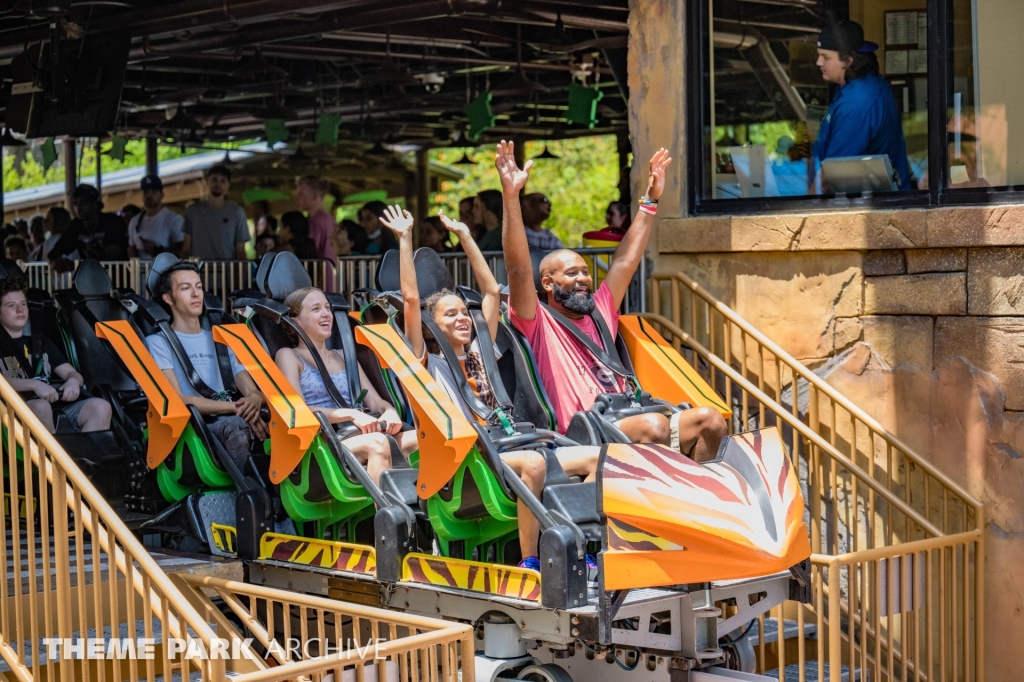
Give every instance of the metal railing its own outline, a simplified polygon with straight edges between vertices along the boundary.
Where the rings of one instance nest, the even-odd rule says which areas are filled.
[[[207,621],[184,599],[168,577],[54,438],[6,381],[0,381],[0,423],[3,429],[4,495],[25,497],[25,514],[4,515],[1,522],[7,560],[2,566],[0,601],[0,653],[17,679],[65,680],[88,679],[88,661],[51,657],[42,646],[43,638],[100,638],[124,631],[132,638],[154,638],[158,641],[152,660],[132,661],[126,678],[152,680],[158,673],[169,681],[173,670],[185,679],[193,672],[200,672],[203,680],[222,680],[225,676],[224,660],[185,660],[168,646],[169,638],[208,644],[216,636]]]
[[[727,357],[743,334],[759,334],[731,311],[688,279],[686,285],[693,298],[678,290],[671,299],[671,310],[697,313],[687,319],[703,341],[670,319],[655,313],[642,313],[734,405],[733,431],[777,425],[788,438],[794,463],[799,468],[812,544],[811,604],[805,607],[790,601],[778,608],[778,622],[796,618],[801,633],[807,623],[817,623],[818,647],[810,646],[801,637],[794,657],[800,682],[854,680],[984,682],[984,507],[898,441],[855,407],[854,418],[869,421],[876,438],[885,439],[888,453],[900,446],[908,459],[907,470],[919,467],[928,475],[921,480],[925,492],[943,491],[929,499],[946,501],[946,514],[938,514],[920,504],[917,487],[911,496],[892,480],[897,469],[862,464],[863,456],[837,439],[833,421],[822,431],[819,418],[775,398],[792,389],[793,377],[810,385],[812,407],[827,396],[842,405],[849,402],[776,347],[774,380],[766,383],[763,373],[751,373],[749,362],[739,364],[711,351],[724,346]],[[767,647],[762,619],[757,653],[760,672],[786,666],[786,646]],[[951,499],[962,505],[958,518],[970,526],[962,530],[949,523]],[[767,354],[770,342],[760,336],[759,345]],[[810,660],[817,662],[817,673],[807,673]],[[655,275],[655,284],[670,277]]]
[[[344,292],[351,300],[353,292],[362,288],[375,288],[380,256],[343,256],[336,264],[323,259],[306,260],[302,261],[315,286],[330,291]],[[230,293],[255,287],[256,261],[207,261],[195,260],[199,267],[205,290],[225,300]],[[153,261],[133,259],[125,261],[102,261],[109,274],[115,289],[132,291],[146,296],[145,285]],[[30,287],[51,292],[72,287],[73,272],[57,273],[45,262],[20,263],[26,274]],[[454,252],[439,254],[451,272],[455,285],[476,286],[469,263],[463,254]],[[578,249],[594,272],[595,282],[600,282],[612,261],[614,248]],[[647,280],[648,265],[645,258],[623,306],[626,312],[643,310],[646,302],[646,290],[638,284]],[[503,254],[499,252],[488,252],[484,254],[500,283],[506,283]]]
[[[385,666],[387,674],[374,679],[399,679],[404,682],[474,682],[472,627],[194,575],[166,573],[7,382],[0,380],[0,426],[3,432],[4,500],[15,500],[0,518],[6,561],[0,569],[0,655],[8,666],[5,679],[78,681],[186,679],[220,682],[231,672],[242,682],[317,680],[332,672],[336,681],[349,670],[361,681],[371,666]],[[243,637],[209,599],[210,591],[221,598],[240,618],[245,629],[266,647],[277,637],[284,653],[273,668],[259,656],[230,658]],[[113,640],[153,641],[149,656],[105,660]],[[291,646],[291,638],[327,638],[336,651]],[[100,660],[88,660],[90,640],[100,642]],[[68,639],[81,649],[65,655]],[[66,640],[54,649],[52,639]],[[227,659],[212,654],[220,649]]]
[[[317,680],[321,674],[334,673],[334,680],[343,680],[342,673],[354,674],[354,679],[399,680],[403,682],[475,682],[473,627],[469,625],[410,615],[324,598],[213,578],[182,574],[174,579],[193,600],[205,605],[207,615],[225,627],[231,627],[222,613],[206,597],[211,591],[236,615],[247,630],[281,666],[247,673],[231,678],[240,682],[282,682],[307,674]]]

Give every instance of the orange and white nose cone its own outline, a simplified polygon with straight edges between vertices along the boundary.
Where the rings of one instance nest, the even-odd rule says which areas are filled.
[[[727,437],[716,461],[699,464],[665,447],[651,445],[609,444],[601,470],[602,510],[607,518],[607,544],[604,554],[604,589],[637,588],[756,577],[785,570],[810,556],[808,531],[803,521],[804,504],[797,477],[776,427]]]

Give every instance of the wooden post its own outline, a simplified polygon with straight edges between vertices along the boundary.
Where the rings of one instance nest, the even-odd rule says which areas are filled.
[[[154,137],[146,137],[146,175],[158,175],[158,150],[157,139]]]
[[[429,192],[429,176],[428,153],[427,149],[420,149],[415,152],[416,210],[414,214],[418,223],[423,221],[429,214],[428,196]]]
[[[70,198],[72,192],[77,185],[77,141],[73,138],[66,138],[63,143],[65,174],[65,186],[66,192],[65,201],[66,207],[70,212],[72,209]]]
[[[102,194],[102,179],[101,160],[102,156],[101,147],[101,138],[97,136],[95,145],[96,161],[96,189]]]
[[[631,167],[629,164],[629,154],[632,150],[631,143],[628,131],[621,131],[616,134],[617,140],[619,170],[619,179],[618,186],[620,194],[620,201],[632,205],[631,192],[632,188],[631,183]]]

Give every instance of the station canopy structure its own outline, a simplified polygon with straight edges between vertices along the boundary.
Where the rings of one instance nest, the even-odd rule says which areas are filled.
[[[335,149],[368,151],[405,146],[417,148],[488,145],[500,139],[553,139],[627,131],[626,55],[628,0],[573,1],[569,0],[343,0],[339,1],[251,0],[17,0],[0,15],[0,119],[11,132],[30,137],[157,138],[161,144],[192,146],[259,140],[281,143],[329,163]]]

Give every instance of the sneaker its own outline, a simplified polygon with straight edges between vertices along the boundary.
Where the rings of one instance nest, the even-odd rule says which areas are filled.
[[[518,567],[531,570],[538,571],[540,570],[540,564],[539,557],[535,556],[525,558],[519,562]]]
[[[589,571],[598,571],[598,565],[596,561],[596,557],[589,553],[585,555],[586,564]]]

